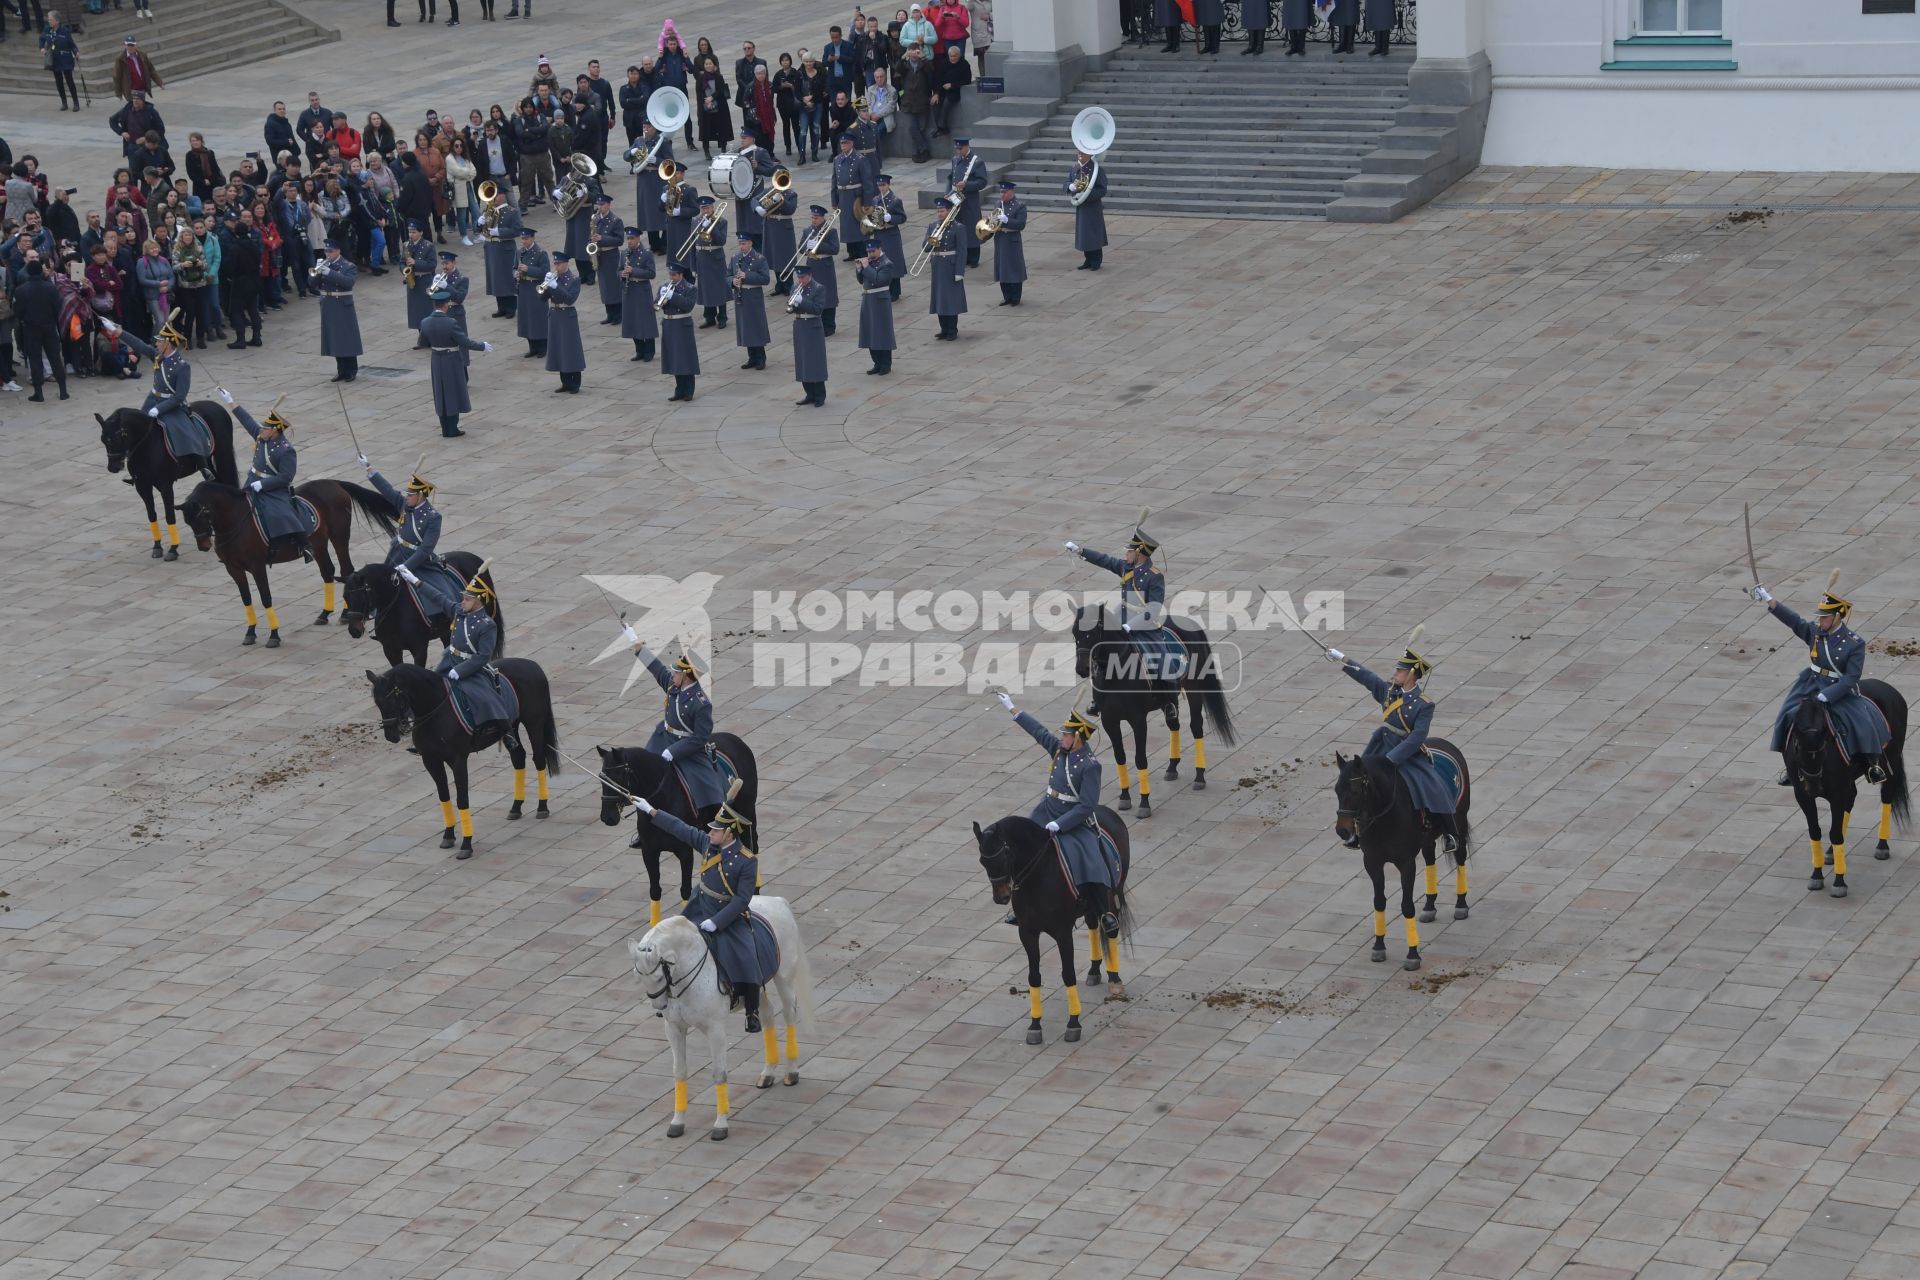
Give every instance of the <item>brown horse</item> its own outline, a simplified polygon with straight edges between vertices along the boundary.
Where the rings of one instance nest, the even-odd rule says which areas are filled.
[[[293,560],[293,553],[283,548],[270,548],[260,535],[243,489],[213,481],[203,481],[194,489],[181,509],[201,551],[214,550],[236,585],[245,608],[247,626],[242,645],[256,644],[256,614],[247,578],[257,585],[270,629],[266,647],[280,646],[279,625],[268,582],[268,565]],[[309,542],[325,583],[324,606],[313,625],[327,625],[334,608],[336,569],[329,547],[348,576],[355,570],[348,547],[353,510],[391,536],[394,528],[390,505],[377,491],[346,482],[328,479],[299,484],[292,493],[311,504],[319,519]]]

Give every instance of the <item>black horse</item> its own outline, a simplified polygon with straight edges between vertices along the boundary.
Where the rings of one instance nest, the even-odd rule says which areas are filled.
[[[1026,1044],[1042,1044],[1040,937],[1052,937],[1060,955],[1069,1015],[1064,1041],[1075,1042],[1081,1038],[1081,1003],[1073,950],[1073,931],[1077,922],[1086,922],[1092,959],[1087,979],[1090,984],[1100,982],[1103,949],[1097,905],[1081,901],[1076,887],[1069,881],[1053,837],[1039,824],[1021,815],[1011,815],[985,828],[973,823],[981,863],[989,879],[995,905],[1012,905],[1020,939],[1027,953],[1030,1015]],[[1134,925],[1124,892],[1130,866],[1130,839],[1123,820],[1110,808],[1096,805],[1096,820],[1117,846],[1121,874],[1112,894],[1112,909],[1119,922],[1118,934],[1104,940],[1108,998],[1125,998],[1119,967],[1118,938],[1130,936]]]
[[[123,467],[141,499],[148,515],[152,558],[178,559],[179,536],[174,495],[174,482],[202,474],[203,464],[210,466],[213,480],[229,485],[237,485],[237,466],[233,449],[233,424],[225,409],[214,401],[195,401],[189,407],[208,427],[213,439],[214,456],[209,461],[191,457],[176,460],[166,444],[164,425],[131,406],[119,409],[104,417],[95,413],[109,473],[119,473]],[[170,544],[163,551],[158,512],[154,500],[156,489],[163,500]]]
[[[437,789],[443,824],[441,848],[454,847],[456,808],[461,837],[458,860],[473,856],[473,832],[469,796],[468,756],[503,741],[514,767],[514,800],[507,820],[519,820],[523,815],[526,769],[530,753],[538,775],[538,819],[548,818],[548,777],[560,774],[561,762],[549,683],[544,671],[529,659],[504,659],[496,664],[501,676],[511,684],[518,704],[518,717],[505,733],[470,734],[452,709],[450,686],[444,676],[411,665],[397,665],[381,675],[366,671],[387,741],[398,743],[403,732],[411,732],[412,742]],[[448,768],[453,772],[454,793],[449,795]],[[527,742],[524,746],[514,728],[525,731]]]
[[[452,624],[451,614],[436,628],[429,628],[394,570],[382,563],[361,566],[348,575],[344,589],[345,607],[341,615],[351,637],[358,639],[366,633],[368,622],[390,665],[400,665],[404,656],[411,655],[414,665],[425,666],[430,641],[447,642]],[[442,558],[466,584],[477,572],[490,589],[493,585],[492,572],[480,573],[481,558],[465,551],[452,551]],[[484,609],[497,625],[495,659],[505,655],[506,627],[496,595],[485,600]]]
[[[1148,716],[1155,710],[1163,711],[1170,734],[1170,757],[1164,773],[1166,780],[1178,779],[1182,754],[1179,697],[1185,693],[1192,727],[1195,765],[1194,790],[1205,790],[1207,715],[1211,715],[1220,738],[1228,747],[1235,743],[1234,728],[1220,677],[1219,662],[1204,631],[1187,620],[1168,618],[1167,623],[1187,648],[1186,668],[1175,690],[1142,669],[1142,652],[1105,605],[1081,607],[1075,621],[1076,675],[1091,679],[1104,731],[1113,746],[1120,789],[1117,808],[1124,812],[1133,809],[1123,727],[1132,726],[1140,795],[1140,817],[1151,818],[1150,777],[1146,743]]]
[[[1424,855],[1427,870],[1426,901],[1417,918],[1429,922],[1434,919],[1437,894],[1436,833],[1423,827],[1399,769],[1382,756],[1346,756],[1336,753],[1338,775],[1334,787],[1337,805],[1336,832],[1344,839],[1350,835],[1359,839],[1364,868],[1373,886],[1374,938],[1371,960],[1385,961],[1386,906],[1385,867],[1392,863],[1401,875],[1401,905],[1409,949],[1403,968],[1417,971],[1421,966],[1414,900],[1415,859]],[[1456,870],[1455,920],[1468,918],[1467,863],[1471,851],[1470,776],[1464,753],[1445,740],[1429,736],[1426,749],[1445,756],[1457,766],[1460,790],[1455,813],[1457,836],[1445,853]]]
[[[1824,710],[1826,706],[1810,696],[1796,708],[1787,743],[1794,793],[1808,824],[1812,865],[1808,888],[1815,891],[1824,887],[1824,864],[1830,861],[1835,867],[1830,892],[1833,897],[1847,897],[1845,840],[1849,815],[1857,797],[1856,781],[1865,775],[1865,766],[1842,754]],[[1880,783],[1881,811],[1875,860],[1890,858],[1889,836],[1894,822],[1904,831],[1910,816],[1910,801],[1902,759],[1908,707],[1901,693],[1877,678],[1860,680],[1857,691],[1877,707],[1891,729],[1888,745],[1882,758],[1886,776]],[[1823,854],[1817,804],[1822,798],[1828,802],[1831,816],[1828,846]]]
[[[597,747],[602,762],[601,821],[608,826],[618,826],[623,811],[631,806],[625,793],[647,799],[650,804],[697,828],[704,826],[717,809],[708,806],[697,813],[675,770],[655,752],[642,747],[614,748]],[[680,901],[687,902],[692,892],[693,853],[683,842],[668,837],[659,827],[636,816],[636,834],[630,846],[641,850],[649,881],[650,925],[660,923],[662,889],[660,865],[663,851],[673,852],[680,862]],[[763,847],[764,834],[757,822],[757,765],[751,749],[737,735],[718,731],[711,736],[712,749],[732,766],[737,784],[727,805],[754,825],[747,844],[757,852]]]

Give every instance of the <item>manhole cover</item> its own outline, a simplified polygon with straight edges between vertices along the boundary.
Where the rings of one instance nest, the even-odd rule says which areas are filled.
[[[383,378],[401,378],[420,371],[407,368],[376,366],[362,366],[358,371],[361,375]]]

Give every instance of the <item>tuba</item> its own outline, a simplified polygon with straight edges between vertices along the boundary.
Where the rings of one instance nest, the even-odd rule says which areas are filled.
[[[592,196],[587,180],[596,176],[598,170],[594,161],[583,153],[575,153],[568,159],[569,172],[556,194],[561,217],[570,219],[585,208]]]
[[[1071,127],[1071,140],[1077,151],[1091,158],[1088,172],[1083,176],[1077,173],[1066,186],[1071,205],[1077,208],[1087,200],[1100,172],[1098,158],[1114,144],[1116,127],[1113,117],[1105,109],[1096,106],[1087,108],[1078,113]]]
[[[763,217],[768,216],[774,208],[778,207],[784,195],[793,185],[792,173],[785,167],[779,167],[772,176],[769,190],[758,198],[754,203],[754,210]]]

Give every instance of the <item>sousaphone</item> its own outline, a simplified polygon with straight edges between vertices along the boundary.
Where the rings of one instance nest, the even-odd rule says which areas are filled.
[[[1116,125],[1113,117],[1106,109],[1097,106],[1084,109],[1076,117],[1071,128],[1071,139],[1077,151],[1094,159],[1089,175],[1075,177],[1071,185],[1070,202],[1076,207],[1084,203],[1095,186],[1100,172],[1099,157],[1109,150],[1115,141]]]

